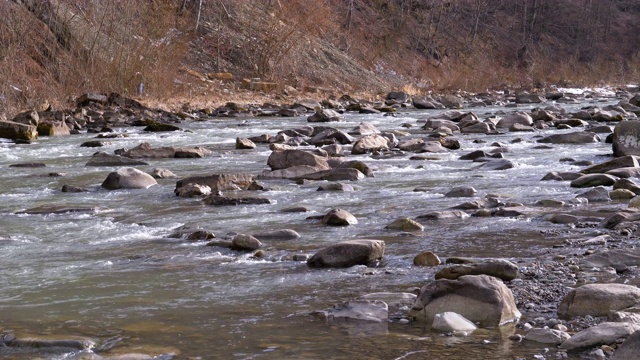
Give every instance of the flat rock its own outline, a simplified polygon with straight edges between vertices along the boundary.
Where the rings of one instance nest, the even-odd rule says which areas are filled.
[[[111,172],[103,182],[101,186],[109,190],[124,189],[147,189],[153,185],[157,185],[157,181],[150,175],[135,168],[121,168],[114,172]]]
[[[294,230],[290,229],[279,229],[281,230],[265,231],[259,232],[251,234],[251,235],[259,240],[293,240],[297,239],[301,237],[299,233]]]
[[[606,173],[611,170],[623,168],[636,168],[640,167],[640,163],[637,156],[627,155],[610,160],[600,164],[594,165],[580,171],[585,174]]]
[[[612,186],[616,182],[617,178],[613,176],[605,174],[588,174],[580,177],[572,181],[570,184],[571,187],[580,188],[584,188],[602,186]]]
[[[608,284],[587,284],[571,290],[562,300],[558,307],[558,317],[562,319],[570,319],[580,316],[607,316],[610,311],[615,311],[624,309],[635,305],[640,304],[640,288],[630,285],[610,283]]]
[[[534,341],[540,343],[557,345],[561,344],[571,337],[567,332],[552,329],[544,328],[534,328],[529,331],[525,337],[526,340],[530,341]]]
[[[586,144],[591,143],[598,142],[601,140],[596,133],[590,132],[572,132],[574,133],[557,134],[551,135],[542,139],[538,140],[539,143],[567,144]]]
[[[613,355],[609,360],[637,360],[640,353],[640,331],[636,331],[625,340],[623,344],[619,346]]]
[[[374,134],[365,136],[354,143],[352,150],[353,155],[370,153],[376,151],[385,150],[389,148],[389,140],[385,137],[381,135]]]
[[[424,231],[424,226],[417,222],[411,219],[407,218],[400,218],[395,220],[384,228],[386,229],[403,231],[411,232],[412,231]]]
[[[147,163],[142,161],[129,158],[117,155],[113,155],[103,152],[96,152],[92,157],[84,166],[127,166],[146,165],[150,165]]]
[[[347,211],[342,209],[336,208],[328,212],[322,219],[322,223],[326,225],[333,226],[344,226],[353,225],[358,223],[357,219],[352,214]]]
[[[505,281],[509,281],[518,277],[518,266],[508,260],[498,259],[494,259],[488,261],[470,264],[463,264],[455,266],[451,266],[438,271],[435,275],[435,279],[448,279],[453,280],[466,275],[487,275],[499,278]]]
[[[267,161],[267,165],[273,170],[286,169],[295,166],[309,166],[318,169],[315,171],[330,169],[326,159],[302,150],[286,150],[282,151],[273,151],[270,155]]]
[[[322,315],[327,319],[332,320],[341,319],[346,319],[362,321],[369,321],[378,323],[385,322],[386,324],[388,317],[388,306],[385,302],[377,300],[353,300],[353,301],[338,303],[331,309],[313,313],[316,315]]]
[[[385,245],[384,241],[380,240],[350,240],[329,245],[318,252],[308,259],[307,264],[310,267],[349,267],[357,265],[370,265],[381,259],[384,255]]]
[[[177,181],[175,191],[176,191],[181,187],[191,183],[192,184],[205,185],[211,188],[213,192],[218,191],[241,190],[247,190],[254,180],[254,175],[238,173],[224,173],[222,174],[216,174],[205,176],[200,176],[190,177]]]
[[[604,322],[592,327],[588,328],[577,333],[560,345],[560,349],[571,351],[577,351],[602,345],[607,345],[612,344],[621,338],[626,338],[640,329],[640,324]]]
[[[213,194],[208,196],[203,200],[206,205],[221,206],[250,205],[271,204],[271,200],[266,198],[250,196],[234,195],[215,195]]]
[[[433,252],[427,251],[428,252],[423,252],[415,256],[413,260],[413,264],[416,266],[436,266],[441,264],[441,261],[439,257],[435,254]]]

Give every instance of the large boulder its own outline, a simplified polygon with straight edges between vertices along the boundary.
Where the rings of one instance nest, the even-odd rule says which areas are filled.
[[[604,173],[614,170],[618,169],[631,168],[635,168],[640,167],[639,157],[630,155],[628,156],[623,156],[598,164],[594,165],[580,171],[585,174]]]
[[[485,262],[452,266],[442,269],[435,274],[435,279],[447,279],[454,280],[466,275],[487,275],[499,278],[505,281],[509,281],[518,277],[518,266],[510,261],[502,259],[493,259]]]
[[[346,226],[356,224],[358,223],[357,219],[352,214],[347,211],[342,209],[336,208],[328,212],[322,219],[322,223],[326,225],[333,226]]]
[[[0,138],[4,138],[16,141],[16,140],[21,141],[19,140],[29,141],[34,140],[38,138],[38,134],[37,129],[35,125],[31,125],[8,121],[0,121]]]
[[[190,177],[177,181],[175,190],[173,191],[177,193],[178,189],[189,184],[207,185],[213,192],[217,191],[234,190],[247,190],[254,180],[253,176],[249,174],[214,174],[207,176],[202,176]]]
[[[200,147],[187,148],[165,147],[153,148],[150,144],[145,142],[129,150],[122,152],[120,155],[131,158],[139,159],[140,158],[201,158],[211,154],[210,150]]]
[[[548,344],[558,345],[564,342],[570,338],[569,334],[565,332],[553,329],[545,328],[534,328],[529,331],[525,337],[525,339],[529,341],[533,341],[541,343]]]
[[[360,139],[356,141],[352,149],[352,154],[363,154],[381,150],[385,150],[389,148],[389,142],[388,138],[380,135],[375,134],[371,135],[365,136]]]
[[[518,93],[515,98],[515,102],[518,104],[525,104],[540,103],[546,101],[545,97],[542,95],[536,94],[522,93]]]
[[[51,121],[41,122],[37,124],[37,129],[39,136],[63,136],[70,135],[71,131],[64,120],[60,121]]]
[[[634,360],[638,359],[638,354],[640,354],[640,331],[637,331],[634,333],[625,340],[623,344],[619,346],[610,360]]]
[[[114,172],[111,172],[104,181],[101,186],[109,190],[122,189],[146,189],[157,184],[157,181],[150,175],[144,172],[134,168],[121,168]]]
[[[330,245],[322,249],[307,260],[307,265],[311,267],[350,267],[356,265],[369,265],[373,264],[384,256],[385,244],[383,240],[349,240]]]
[[[232,239],[230,248],[233,250],[246,251],[253,251],[259,249],[263,244],[256,238],[250,235],[244,234],[238,234]]]
[[[447,312],[455,312],[475,323],[479,323],[481,327],[497,327],[518,320],[521,315],[516,306],[511,290],[505,286],[503,282],[497,278],[485,275],[467,275],[454,280],[443,279],[437,280],[423,287],[416,301],[413,305],[411,312],[418,320],[425,321],[430,324],[434,321],[436,314]]]
[[[274,170],[285,169],[291,167],[304,165],[313,167],[317,171],[330,169],[325,158],[300,150],[286,150],[282,151],[273,151],[268,158],[267,163],[273,171]]]
[[[602,345],[607,345],[615,343],[617,339],[626,338],[640,330],[640,324],[605,322],[592,327],[588,328],[577,333],[560,345],[560,349],[571,351],[578,351]],[[637,360],[637,353],[635,358]]]
[[[295,177],[295,179],[301,179],[319,181],[323,180],[326,181],[355,181],[363,179],[366,177],[363,173],[358,170],[354,168],[335,168],[335,169],[319,171],[305,174]]]
[[[126,166],[145,165],[149,165],[148,163],[141,161],[117,155],[112,155],[105,152],[98,152],[94,153],[90,160],[84,166]]]
[[[603,174],[586,174],[570,182],[570,186],[577,188],[584,188],[602,186],[612,186],[616,182],[617,178],[611,175]]]
[[[614,127],[612,147],[614,155],[618,157],[628,155],[640,155],[640,121],[621,121]]]
[[[601,140],[596,133],[590,132],[574,132],[570,133],[558,134],[551,135],[542,139],[538,140],[539,143],[567,144],[583,144],[599,142]]]
[[[307,122],[326,122],[341,121],[343,116],[335,111],[330,109],[316,108],[315,113],[307,118]]]
[[[558,307],[558,317],[562,319],[571,319],[575,317],[588,315],[593,316],[607,316],[612,311],[621,310],[636,305],[640,304],[640,288],[630,285],[610,283],[608,284],[589,284],[581,286],[572,290],[563,298]]]

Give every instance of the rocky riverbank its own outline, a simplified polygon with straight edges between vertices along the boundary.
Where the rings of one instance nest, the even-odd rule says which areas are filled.
[[[40,137],[95,133],[97,139],[77,145],[85,147],[103,147],[111,141],[128,135],[122,129],[142,126],[145,133],[181,132],[183,122],[216,122],[231,118],[306,117],[307,125],[255,136],[237,136],[234,149],[250,156],[255,149],[271,149],[263,173],[210,173],[182,178],[175,183],[175,199],[188,198],[209,206],[264,206],[272,203],[268,190],[273,181],[291,181],[305,187],[318,181],[318,191],[351,192],[379,171],[366,160],[403,158],[430,161],[440,154],[455,152],[461,162],[475,162],[482,171],[499,172],[518,166],[509,157],[509,144],[495,143],[492,151],[464,151],[460,136],[476,136],[480,142],[483,135],[538,132],[537,147],[571,144],[579,155],[580,145],[608,141],[614,155],[599,163],[585,163],[573,158],[562,159],[583,169],[575,172],[548,172],[543,181],[562,181],[579,192],[571,199],[547,198],[528,204],[496,194],[479,195],[472,186],[453,187],[442,196],[451,201],[451,206],[412,218],[402,217],[386,225],[387,230],[407,233],[420,232],[435,221],[444,227],[450,219],[533,219],[566,226],[556,231],[571,233],[573,229],[593,229],[593,237],[566,237],[548,249],[546,256],[533,260],[442,257],[433,252],[416,253],[412,266],[435,267],[434,277],[413,293],[374,293],[347,300],[331,309],[315,312],[333,322],[345,318],[366,322],[393,323],[423,322],[435,332],[465,337],[478,328],[511,327],[509,341],[539,343],[540,351],[535,358],[562,358],[580,356],[597,359],[627,359],[637,345],[640,322],[636,312],[640,301],[637,241],[639,172],[640,95],[626,92],[574,95],[558,91],[544,94],[517,94],[491,93],[456,96],[411,97],[404,93],[389,93],[383,102],[370,102],[346,96],[321,100],[305,99],[289,105],[246,105],[230,103],[218,108],[188,109],[177,113],[149,108],[134,100],[115,95],[85,94],[79,98],[75,109],[24,112],[9,121],[0,121],[0,135],[26,147]],[[304,253],[275,254],[267,243],[277,240],[295,240],[301,235],[293,229],[230,234],[219,240],[211,231],[182,229],[169,237],[276,261],[305,261],[310,268],[341,268],[366,265],[374,272],[385,267],[386,242],[376,238],[339,241]],[[148,189],[175,176],[169,169],[158,168],[149,174],[135,168],[162,159],[188,159],[193,162],[213,155],[217,149],[195,146],[154,146],[144,142],[133,148],[93,154],[86,166],[119,167],[103,180],[100,191],[71,178],[61,192],[90,192],[125,189]],[[415,109],[440,110],[413,123],[404,123],[400,128],[386,129],[364,122],[347,132],[331,126],[349,112],[388,116]],[[0,345],[7,348],[42,347],[65,347],[82,351],[93,347],[79,339],[54,342],[32,339],[21,341],[7,331]],[[335,207],[326,213],[306,217],[307,221],[329,227],[348,227],[358,224],[358,215]],[[71,212],[90,212],[94,209],[54,205],[23,210],[22,214],[55,214]],[[564,108],[587,98],[617,103],[601,107],[594,105],[570,112]],[[472,109],[496,105],[504,108],[484,119]],[[308,212],[303,206],[282,211]],[[36,163],[16,163],[12,166],[40,166]],[[558,234],[547,232],[540,236],[551,238]],[[534,107],[525,111],[518,106]]]

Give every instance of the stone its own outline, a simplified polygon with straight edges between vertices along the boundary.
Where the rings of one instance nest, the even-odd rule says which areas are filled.
[[[578,194],[575,198],[582,198],[587,199],[589,203],[596,202],[607,202],[611,200],[609,195],[609,191],[605,187],[601,186],[597,186],[585,192]]]
[[[40,119],[40,117],[37,111],[35,110],[30,110],[19,113],[13,119],[11,119],[11,122],[23,124],[28,125],[33,125],[37,127],[39,123]],[[5,120],[2,121],[6,121],[6,118]]]
[[[16,141],[30,141],[38,139],[38,134],[36,126],[24,124],[8,121],[0,121],[0,138],[4,138]]]
[[[424,226],[414,220],[407,218],[400,218],[395,220],[384,228],[386,229],[404,231],[408,232],[417,231],[424,231]]]
[[[485,162],[478,168],[482,170],[493,171],[505,170],[510,169],[515,167],[515,164],[511,161],[507,159],[492,159],[492,160]]]
[[[293,240],[297,239],[301,237],[299,233],[294,230],[290,229],[279,229],[281,230],[266,231],[250,234],[259,240]]]
[[[632,192],[636,195],[640,195],[640,186],[633,181],[632,179],[628,178],[624,179],[619,179],[613,184],[613,188],[614,190],[623,189],[628,190]]]
[[[553,180],[558,181],[563,181],[574,180],[584,175],[583,173],[565,172],[550,172],[545,175],[541,180],[542,181],[549,181]]]
[[[547,344],[558,345],[569,339],[571,337],[567,332],[552,329],[544,328],[533,328],[526,334],[525,339],[530,341],[534,341],[540,343]]]
[[[189,183],[175,190],[175,195],[181,197],[185,197],[189,198],[203,196],[201,197],[207,196],[211,194],[211,189],[209,186],[197,184]]]
[[[618,177],[619,178],[640,178],[640,167],[626,167],[624,168],[620,168],[607,171],[606,174],[607,174]]]
[[[410,97],[407,93],[401,91],[398,91],[394,92],[390,92],[386,95],[386,99],[389,100],[396,100],[400,102],[405,102],[409,101]]]
[[[636,332],[632,334],[619,346],[613,355],[609,360],[637,360],[640,353],[640,331],[636,331]]]
[[[61,192],[74,193],[84,192],[88,192],[88,190],[83,188],[78,187],[69,185],[63,185],[62,189],[61,187]]]
[[[521,315],[516,306],[512,292],[506,287],[502,281],[494,277],[483,275],[466,275],[455,280],[441,279],[437,280],[423,287],[411,310],[410,314],[420,321],[425,321],[432,324],[436,314],[447,312],[455,312],[475,323],[479,323],[481,327],[495,327],[519,320]]]
[[[16,214],[42,215],[55,214],[81,213],[95,213],[98,209],[94,207],[81,207],[48,205],[40,206],[17,212]]]
[[[86,94],[82,94],[77,100],[76,103],[78,107],[83,107],[88,105],[92,103],[96,103],[104,105],[107,104],[108,100],[107,96],[102,94],[92,93],[84,93]]]
[[[640,155],[640,121],[628,121],[620,121],[615,127],[613,133],[612,149],[615,157],[619,157],[629,155]]]
[[[170,132],[182,130],[180,128],[174,125],[156,122],[152,123],[147,125],[143,130],[143,131],[150,132]]]
[[[339,162],[341,163],[336,166],[332,166],[335,168],[349,168],[356,169],[366,176],[367,177],[373,177],[373,172],[372,168],[368,166],[365,162],[358,160],[349,160],[351,161],[347,161]]]
[[[605,218],[599,225],[600,226],[609,229],[614,229],[628,222],[631,223],[636,222],[640,220],[640,213],[634,209],[627,209],[615,213]]]
[[[64,120],[60,121],[51,121],[41,122],[37,125],[37,129],[39,136],[66,136],[71,134],[71,131]]]
[[[263,244],[256,238],[250,235],[244,234],[239,234],[234,236],[231,243],[231,250],[249,251],[253,251],[259,249]]]
[[[349,132],[350,135],[356,135],[363,136],[376,134],[380,134],[381,132],[374,124],[367,122],[361,122],[361,123],[350,131]]]
[[[145,142],[129,150],[118,153],[118,155],[122,155],[122,156],[136,159],[143,158],[202,158],[211,154],[210,150],[200,147],[187,148],[167,147],[152,148],[150,144]]]
[[[342,209],[336,208],[328,212],[322,219],[322,223],[326,225],[333,226],[344,226],[353,225],[358,223],[357,219],[350,213]]]
[[[335,168],[335,169],[312,172],[301,175],[294,177],[295,180],[302,179],[307,180],[322,181],[320,180],[329,181],[357,181],[365,178],[364,174],[358,170],[354,168]]]
[[[315,113],[307,118],[307,122],[333,122],[342,120],[342,116],[335,111],[330,109],[316,108]]]
[[[546,101],[545,97],[542,95],[537,94],[521,93],[517,93],[515,99],[516,104],[530,104],[541,103]]]
[[[558,317],[562,319],[571,319],[580,316],[607,316],[610,311],[615,311],[624,309],[634,305],[640,304],[640,288],[630,285],[610,283],[611,284],[587,284],[571,290],[561,301],[558,307]]]
[[[496,125],[496,128],[501,129],[509,129],[516,125],[522,125],[529,126],[533,125],[533,120],[531,116],[524,112],[521,111],[517,112],[510,113],[501,118]]]
[[[470,186],[464,186],[462,187],[457,187],[452,189],[443,196],[448,197],[472,197],[476,195],[478,191],[474,188]]]
[[[626,189],[616,189],[610,192],[609,191],[609,195],[612,200],[629,200],[637,196],[637,194],[630,190]]]
[[[576,216],[568,214],[554,214],[550,217],[549,221],[555,224],[573,224],[579,221],[579,218]]]
[[[266,198],[250,196],[234,195],[218,195],[214,193],[204,198],[203,202],[207,205],[218,206],[227,206],[248,205],[252,205],[271,204],[271,200]]]
[[[490,132],[494,130],[494,128],[488,123],[483,123],[485,122],[481,123],[478,123],[463,127],[460,131],[465,134],[485,134]]]
[[[507,281],[517,278],[519,270],[515,264],[507,260],[501,259],[494,259],[486,261],[470,264],[462,264],[445,268],[439,271],[435,275],[435,279],[447,279],[454,280],[466,275],[486,275],[495,277]]]
[[[613,176],[605,174],[586,174],[570,182],[570,186],[577,188],[584,188],[602,186],[613,186],[617,179]]]
[[[310,267],[349,267],[357,265],[372,265],[384,257],[385,244],[383,240],[349,240],[329,245],[322,249],[308,259],[307,264]]]
[[[321,185],[317,190],[318,191],[336,191],[347,192],[351,192],[355,191],[354,187],[352,185],[338,182],[339,183],[330,183],[325,185]]]
[[[110,173],[104,181],[101,186],[109,190],[124,189],[146,189],[157,184],[157,181],[150,175],[134,168],[121,168],[116,171]]]
[[[330,168],[325,158],[300,150],[285,150],[283,151],[273,151],[270,155],[267,161],[267,165],[273,170],[285,169],[291,167],[304,165],[312,167],[316,169],[316,171],[325,170],[329,170]]]
[[[441,264],[441,261],[439,257],[435,254],[433,252],[427,251],[428,252],[423,252],[415,256],[413,260],[413,265],[418,266],[436,266]]]
[[[97,140],[90,140],[92,141],[87,141],[82,143],[80,146],[81,147],[89,147],[93,148],[94,147],[103,147],[103,146],[111,144],[112,143],[108,142]]]
[[[537,141],[540,143],[566,144],[585,144],[598,142],[601,140],[596,133],[590,132],[574,132],[572,133],[556,134],[546,137]]]
[[[417,219],[432,220],[460,219],[466,219],[470,217],[470,216],[467,212],[459,210],[447,210],[443,211],[438,211],[432,212],[418,216]]]
[[[398,293],[392,292],[377,292],[375,293],[371,293],[360,296],[359,299],[368,300],[376,300],[385,302],[390,308],[399,308],[405,306],[411,306],[417,297],[417,295],[415,294],[403,292]]]
[[[280,169],[271,171],[266,170],[262,172],[259,176],[259,178],[264,179],[303,179],[307,176],[319,177],[318,174],[319,172],[317,168],[311,166],[305,165],[296,165],[284,169]],[[326,170],[327,173],[330,170]]]
[[[476,330],[477,326],[473,323],[461,315],[457,313],[453,312],[446,312],[438,314],[434,315],[434,320],[431,326],[433,330],[444,332],[471,332]]]
[[[154,168],[151,174],[151,176],[157,179],[174,178],[178,176],[169,170],[161,168]]]
[[[183,186],[192,183],[192,184],[205,185],[211,188],[212,192],[220,191],[239,190],[246,190],[253,183],[254,179],[253,175],[248,174],[232,173],[226,174],[215,174],[207,176],[198,176],[190,177],[177,181],[174,192]]]
[[[603,173],[607,173],[609,171],[622,168],[636,168],[640,167],[639,157],[631,155],[626,155],[628,156],[623,156],[607,161],[603,163],[592,166],[582,170],[581,172],[585,174]]]
[[[352,154],[356,155],[370,153],[375,151],[386,150],[389,148],[389,141],[386,137],[379,135],[375,134],[365,136],[354,143],[352,150]]]
[[[460,109],[463,107],[463,103],[461,99],[457,96],[453,95],[445,95],[441,97],[440,98],[440,103],[446,107],[446,108],[453,109]]]
[[[443,104],[429,97],[413,97],[412,102],[413,106],[417,109],[444,109],[445,107]]]
[[[316,134],[310,139],[306,142],[312,145],[319,146],[334,144],[338,143],[339,144],[344,145],[353,143],[356,140],[352,136],[337,129],[329,128]]]
[[[628,248],[624,249],[614,249],[605,251],[597,252],[583,259],[580,265],[585,268],[600,267],[610,267],[617,268],[625,266],[640,266],[640,249],[634,248]]]
[[[604,322],[595,326],[588,328],[577,333],[560,345],[559,348],[570,351],[577,351],[602,345],[607,345],[615,343],[618,339],[627,337],[640,330],[640,325],[637,324],[625,323]]]
[[[240,137],[236,138],[236,149],[254,149],[256,148],[256,144],[252,141],[246,138],[238,138]]]

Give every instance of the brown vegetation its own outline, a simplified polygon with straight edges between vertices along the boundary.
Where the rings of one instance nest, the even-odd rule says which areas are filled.
[[[490,0],[204,0],[156,0],[150,1],[120,0],[91,1],[87,0],[0,1],[0,112],[12,113],[27,107],[46,106],[45,99],[55,105],[66,105],[71,96],[87,91],[124,93],[131,96],[139,95],[139,84],[144,82],[144,94],[153,99],[208,97],[214,94],[231,97],[242,87],[241,78],[258,78],[282,86],[327,88],[339,92],[367,91],[373,93],[394,88],[416,92],[464,90],[478,91],[498,87],[531,88],[554,84],[597,85],[637,81],[640,77],[640,5],[634,0],[516,0],[512,1]],[[207,78],[206,73],[230,72],[235,80]]]

